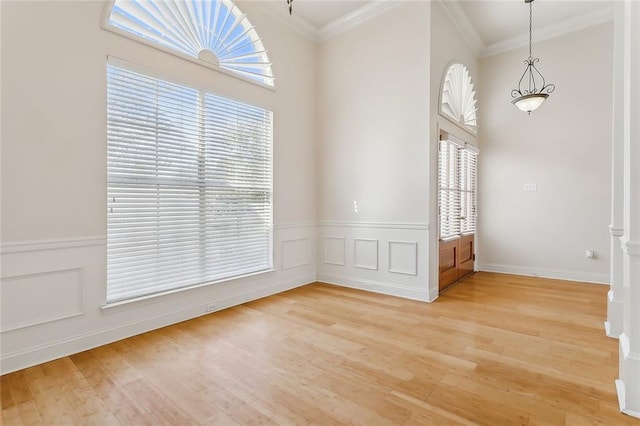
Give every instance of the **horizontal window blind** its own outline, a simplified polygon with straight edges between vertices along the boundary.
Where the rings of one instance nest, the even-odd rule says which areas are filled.
[[[272,266],[272,176],[271,163],[272,113],[265,109],[232,101],[203,91],[148,76],[113,64],[108,64],[107,112],[108,191],[107,302],[113,302],[267,270]]]
[[[470,234],[476,232],[476,187],[477,165],[477,153],[469,149],[464,148],[449,140],[440,140],[439,145],[439,163],[438,167],[439,173],[439,238],[443,240],[454,238],[462,234]]]
[[[460,234],[460,203],[458,173],[458,148],[454,143],[445,140],[439,142],[439,221],[440,239],[447,239],[455,237]]]
[[[459,184],[460,186],[461,214],[460,233],[467,234],[475,233],[476,229],[476,187],[477,165],[477,154],[467,149],[460,149],[459,152]]]

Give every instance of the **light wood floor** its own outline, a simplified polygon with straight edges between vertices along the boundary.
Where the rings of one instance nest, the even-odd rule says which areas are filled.
[[[447,424],[536,425],[640,424],[638,420],[619,414],[614,386],[617,370],[617,342],[603,335],[607,287],[486,273],[478,273],[443,294],[436,303],[428,304],[321,284],[314,284],[1,377],[2,417],[3,424],[220,424],[224,425],[275,424],[443,425]]]

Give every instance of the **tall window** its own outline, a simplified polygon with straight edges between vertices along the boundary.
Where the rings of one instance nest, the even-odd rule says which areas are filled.
[[[107,104],[108,188],[107,301],[111,302],[244,275],[270,269],[272,265],[271,245],[272,235],[272,178],[271,163],[272,113],[265,109],[229,100],[204,91],[163,80],[110,63],[108,67]]]
[[[440,224],[439,231],[441,240],[451,239],[462,235],[476,233],[476,189],[477,153],[473,150],[461,146],[450,140],[440,140],[439,145],[439,210]]]

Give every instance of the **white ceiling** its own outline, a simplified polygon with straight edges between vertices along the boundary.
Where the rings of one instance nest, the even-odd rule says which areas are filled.
[[[294,0],[294,13],[306,21],[318,30],[346,15],[366,5],[370,1],[352,1],[330,0]]]
[[[529,5],[522,0],[463,0],[457,2],[471,22],[480,39],[486,47],[527,33],[529,20]],[[534,31],[560,25],[568,21],[572,21],[579,17],[590,16],[603,10],[610,10],[612,17],[613,5],[612,1],[584,1],[552,0],[538,0],[533,3],[533,19]]]
[[[522,0],[445,0],[443,3],[449,14],[459,23],[459,27],[479,54],[489,54],[524,45],[528,42],[528,13],[529,5]],[[311,34],[318,39],[329,38],[341,26],[347,27],[350,22],[356,22],[367,16],[375,16],[377,9],[387,9],[407,0],[366,0],[354,1],[332,0],[294,0],[292,17],[286,16],[297,28],[304,28],[307,34]],[[538,0],[533,3],[533,17],[534,41],[551,37],[560,33],[571,31],[610,19],[613,15],[613,4],[615,0]],[[275,1],[269,5],[280,9],[276,13],[288,15],[285,0]]]

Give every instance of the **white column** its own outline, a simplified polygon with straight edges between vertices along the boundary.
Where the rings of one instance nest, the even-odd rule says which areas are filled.
[[[624,207],[624,58],[624,5],[615,8],[614,43],[613,121],[612,142],[612,161],[611,165],[612,181],[610,238],[610,289],[608,293],[607,318],[604,325],[607,336],[618,339],[623,330],[623,314],[624,298],[623,275],[623,252],[620,239],[623,235]]]
[[[621,411],[632,416],[640,417],[640,77],[640,14],[640,2],[633,0],[625,0],[623,5],[624,9],[624,94],[625,98],[624,111],[624,234],[622,238],[623,258],[623,287],[624,292],[623,325],[623,332],[620,336],[620,365],[619,378],[616,382]]]

